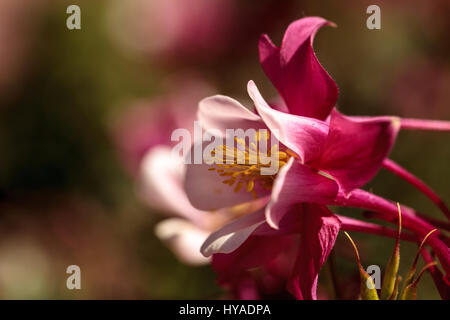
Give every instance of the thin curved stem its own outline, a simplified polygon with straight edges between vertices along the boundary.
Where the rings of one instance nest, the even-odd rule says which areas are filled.
[[[443,201],[430,187],[417,177],[395,162],[389,159],[385,159],[382,164],[384,168],[390,171],[396,175],[412,185],[425,195],[443,212],[446,217],[450,220],[450,210]]]
[[[427,216],[427,215],[416,211],[416,215],[420,217],[426,221],[442,230],[450,231],[450,222],[447,222],[443,221]]]
[[[337,215],[341,222],[341,230],[346,231],[351,231],[356,232],[367,233],[387,237],[395,239],[398,235],[398,231],[394,229],[376,224],[355,219],[344,216]],[[407,241],[417,243],[419,242],[419,238],[413,234],[405,233],[403,232],[401,235],[401,239]]]
[[[401,129],[414,130],[421,130],[442,131],[450,131],[450,121],[432,120],[414,119],[406,118],[402,118],[401,121]]]
[[[450,223],[438,220],[430,217],[424,214],[417,211],[414,211],[415,215],[421,218],[426,222],[436,227],[441,231],[445,230],[446,231],[450,231]],[[383,216],[383,215],[377,212],[371,211],[364,211],[363,214],[366,217],[371,219],[376,218],[377,218],[384,220],[379,216]],[[445,236],[442,233],[441,236]]]
[[[360,189],[356,189],[347,197],[341,193],[338,194],[333,204],[339,206],[362,208],[363,209],[378,212],[383,220],[394,223],[398,223],[398,210],[396,204],[381,197]],[[404,228],[411,231],[421,238],[425,237],[431,230],[435,229],[435,227],[416,215],[413,209],[403,205],[401,206],[402,214],[402,224]],[[439,232],[435,232],[429,237],[427,242],[436,254],[440,261],[446,273],[450,273],[450,254],[448,246],[438,238]]]

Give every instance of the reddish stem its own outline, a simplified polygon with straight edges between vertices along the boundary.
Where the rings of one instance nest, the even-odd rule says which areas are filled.
[[[398,231],[387,227],[376,224],[363,221],[347,217],[338,215],[341,222],[341,229],[345,231],[350,231],[366,233],[378,235],[396,239],[397,235],[398,235]],[[419,241],[418,237],[413,234],[405,233],[401,233],[401,239],[404,240],[417,243]]]
[[[450,284],[444,277],[442,273],[437,266],[434,266],[428,269],[428,270],[431,275],[434,282],[442,299],[446,300],[450,300]],[[426,263],[428,264],[434,261],[430,254],[426,249],[422,249],[421,254],[425,262]]]
[[[385,159],[383,162],[383,167],[406,181],[415,187],[420,191],[426,195],[429,199],[437,205],[450,221],[450,210],[439,196],[427,185],[421,180],[393,161],[389,159]]]
[[[360,208],[377,212],[380,214],[380,218],[387,221],[396,223],[398,219],[398,209],[395,203],[360,189],[356,189],[347,197],[340,193],[337,196],[333,204],[339,206]],[[414,211],[410,208],[402,205],[402,223],[404,228],[411,231],[421,238],[436,227],[431,225],[416,215]],[[450,273],[450,255],[448,246],[438,238],[439,232],[435,232],[429,237],[427,242],[437,255],[446,273]]]
[[[401,121],[401,129],[423,130],[442,131],[450,131],[450,122],[448,121],[432,120],[414,119],[402,118]]]

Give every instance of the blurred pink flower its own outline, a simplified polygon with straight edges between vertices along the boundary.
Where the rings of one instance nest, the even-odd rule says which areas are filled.
[[[139,186],[139,192],[142,199],[149,207],[160,210],[174,217],[164,220],[156,225],[155,229],[156,235],[170,247],[180,260],[187,264],[196,265],[208,263],[210,260],[201,255],[200,250],[201,245],[215,226],[216,223],[220,223],[220,214],[201,211],[193,207],[189,202],[183,189],[184,170],[183,159],[172,156],[170,146],[159,145],[150,149],[142,160],[141,169],[141,174]]]
[[[40,0],[31,1],[21,0],[0,0],[0,94],[2,95],[12,88],[24,71],[27,58],[31,55],[30,48],[37,28],[36,28],[39,17],[40,9],[46,1]]]
[[[138,191],[142,199],[150,208],[157,209],[173,217],[156,224],[155,234],[170,247],[180,260],[185,263],[195,265],[208,263],[210,259],[205,258],[200,252],[201,245],[210,233],[218,228],[233,217],[233,212],[207,212],[196,209],[189,202],[183,189],[185,169],[182,158],[172,155],[171,150],[175,143],[170,140],[172,131],[179,128],[187,129],[192,132],[198,100],[213,91],[210,86],[197,78],[190,76],[180,76],[167,82],[167,86],[177,88],[176,92],[153,100],[134,103],[116,118],[113,125],[113,132],[120,156],[126,166],[139,180]]]
[[[111,32],[115,40],[125,48],[157,55],[164,59],[191,56],[197,56],[207,57],[217,51],[222,49],[223,42],[216,39],[226,39],[232,25],[232,17],[234,13],[234,1],[206,0],[193,0],[189,1],[179,0],[135,0],[123,1],[119,0],[113,2],[110,12],[110,22]]]
[[[113,119],[112,131],[114,140],[118,149],[119,155],[127,169],[135,175],[139,169],[141,160],[149,149],[157,145],[173,146],[175,144],[170,141],[171,132],[178,128],[184,128],[192,131],[196,108],[199,100],[213,91],[210,85],[194,76],[188,75],[184,75],[169,79],[165,83],[165,88],[169,88],[167,94],[151,99],[141,100],[131,103]],[[177,88],[176,92],[171,88]]]

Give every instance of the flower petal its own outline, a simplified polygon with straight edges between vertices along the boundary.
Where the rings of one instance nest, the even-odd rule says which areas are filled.
[[[209,233],[186,220],[174,218],[164,220],[155,226],[155,233],[175,254],[181,262],[191,265],[203,265],[209,263],[210,259],[204,257],[200,252],[200,248],[202,244],[208,236]]]
[[[362,186],[373,178],[381,166],[383,161],[388,155],[395,141],[399,128],[399,122],[397,118],[393,117],[348,117],[341,114],[336,110],[332,110],[330,125],[330,130],[323,153],[317,163],[312,165],[317,168],[326,172],[333,176],[337,181],[343,192],[347,195],[355,188]]]
[[[218,209],[227,208],[250,202],[255,201],[254,197],[251,192],[247,192],[245,186],[236,192],[235,191],[236,182],[231,186],[222,182],[230,178],[225,176],[220,176],[218,172],[208,170],[215,166],[203,163],[201,164],[186,164],[186,171],[184,183],[184,188],[191,205],[200,210],[213,211]],[[269,191],[263,189],[259,183],[255,183],[254,188],[259,200],[269,195]],[[203,150],[205,150],[205,146],[209,142],[203,142]],[[195,152],[195,143],[190,153]],[[188,159],[192,158],[189,154]]]
[[[328,133],[328,126],[325,122],[311,118],[288,114],[283,112],[272,109],[265,101],[261,95],[258,89],[253,81],[249,81],[248,86],[248,92],[254,103],[257,111],[267,126],[280,142],[299,155],[303,162],[307,162],[319,154],[323,147]]]
[[[298,239],[298,235],[282,235],[260,236],[251,235],[241,246],[234,251],[228,254],[214,254],[212,258],[212,265],[215,271],[218,273],[220,282],[228,282],[244,271],[256,267],[261,267],[269,263],[283,253],[287,253],[283,251],[296,245]]]
[[[235,129],[239,128],[245,130],[250,128],[256,130],[266,128],[260,117],[245,107],[236,100],[226,96],[218,95],[206,98],[200,101],[197,116],[200,121],[203,128],[208,131],[212,129],[220,131],[224,136],[226,129]]]
[[[183,160],[172,155],[170,147],[164,146],[156,146],[149,151],[143,159],[141,166],[140,196],[150,207],[169,212],[186,218],[194,222],[200,226],[205,219],[205,212],[199,210],[193,207],[190,203],[183,188],[184,168]]]
[[[331,202],[336,196],[338,191],[338,187],[335,181],[317,173],[308,167],[297,162],[292,157],[286,165],[282,167],[273,185],[271,198],[266,208],[266,219],[269,225],[276,229],[280,229],[280,222],[289,210],[296,204],[304,202],[326,204]]]
[[[318,275],[323,264],[327,258],[333,247],[340,228],[340,220],[324,206],[309,204],[303,204],[301,238],[294,270],[288,284],[288,288],[293,295],[298,299],[317,299],[316,294]]]
[[[201,253],[207,257],[216,253],[228,253],[232,252],[240,246],[253,232],[258,227],[265,222],[264,211],[260,209],[259,211],[249,214],[226,225],[212,234],[206,239],[201,248]]]
[[[336,103],[338,95],[338,89],[334,81],[321,65],[315,55],[312,45],[315,34],[322,26],[334,24],[319,17],[307,17],[296,21],[289,25],[286,31],[280,48],[277,48],[271,41],[267,35],[263,35],[260,39],[259,46],[260,62],[265,72],[285,101],[289,109],[290,113],[302,116],[316,118],[322,120],[326,118]]]

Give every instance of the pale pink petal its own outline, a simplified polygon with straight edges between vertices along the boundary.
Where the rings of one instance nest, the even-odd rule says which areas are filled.
[[[265,72],[287,104],[290,113],[302,116],[315,118],[323,120],[327,117],[333,107],[335,106],[338,95],[338,90],[336,84],[330,76],[320,64],[315,55],[312,44],[315,33],[323,26],[334,24],[319,17],[307,17],[294,22],[287,28],[280,48],[276,47],[271,41],[267,35],[262,36],[259,43],[260,61]]]
[[[397,118],[393,117],[348,117],[341,114],[335,109],[331,113],[330,129],[324,150],[319,160],[312,165],[317,168],[328,173],[336,179],[343,192],[347,195],[352,190],[365,184],[373,178],[382,165],[383,161],[388,155],[395,141],[399,128],[399,122]]]
[[[156,235],[171,249],[181,262],[191,265],[203,265],[208,263],[211,261],[200,253],[200,248],[202,244],[208,236],[208,232],[187,221],[188,220],[174,218],[170,219],[164,220],[156,225],[155,230]]]
[[[226,225],[209,236],[201,247],[201,253],[207,257],[213,254],[220,253],[230,253],[237,249],[253,232],[258,227],[265,222],[264,210],[259,210],[259,211],[246,215]]]
[[[182,159],[172,155],[170,147],[164,146],[156,146],[149,151],[143,159],[141,166],[141,175],[140,188],[139,192],[142,199],[151,207],[184,217],[200,225],[204,222],[206,213],[195,208],[190,203],[183,188],[184,170],[184,165]]]
[[[295,161],[292,157],[286,165],[282,167],[273,185],[271,199],[266,208],[266,219],[269,225],[276,229],[280,229],[280,222],[289,210],[295,205],[303,202],[327,204],[334,200],[338,191],[338,187],[335,181],[316,172],[310,168]]]
[[[307,162],[319,154],[323,147],[328,133],[328,126],[325,122],[311,118],[288,114],[283,112],[272,109],[265,101],[261,95],[258,89],[253,81],[249,81],[248,86],[248,92],[254,103],[258,113],[272,133],[277,139],[294,152],[299,155],[303,162]]]
[[[217,171],[209,171],[214,165],[204,164],[187,164],[184,187],[186,194],[192,206],[200,210],[214,211],[223,208],[227,208],[246,203],[255,201],[254,197],[251,192],[246,191],[245,185],[237,192],[234,191],[237,181],[232,187],[222,182],[230,178],[221,176]],[[270,194],[270,191],[264,190],[256,180],[254,188],[259,199],[264,198]]]
[[[239,128],[245,130],[250,128],[256,130],[261,129],[265,129],[266,127],[258,115],[251,111],[235,100],[229,97],[220,95],[213,96],[203,99],[199,104],[199,110],[198,108],[197,116],[203,128],[207,131],[211,129],[219,130],[225,136],[225,129],[235,129]]]

